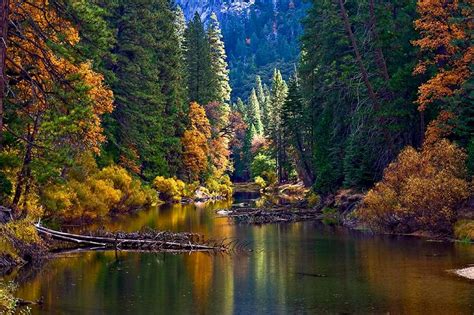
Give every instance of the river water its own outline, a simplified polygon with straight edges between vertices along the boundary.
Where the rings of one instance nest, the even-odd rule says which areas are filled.
[[[203,253],[179,254],[93,252],[70,254],[50,261],[40,270],[24,276],[18,295],[27,300],[45,299],[43,305],[31,308],[33,314],[294,314],[388,314],[474,314],[474,283],[455,276],[449,270],[474,264],[474,245],[433,242],[412,237],[374,236],[341,228],[332,228],[313,222],[256,226],[234,225],[225,218],[216,216],[215,210],[232,206],[230,201],[204,205],[182,205],[164,206],[113,220],[104,227],[110,230],[134,231],[146,226],[163,230],[197,232],[213,238],[236,238],[249,243],[250,252],[231,255],[211,255]],[[234,202],[242,202],[253,196],[240,193]]]

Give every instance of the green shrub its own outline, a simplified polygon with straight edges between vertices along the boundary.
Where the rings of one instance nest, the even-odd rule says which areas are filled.
[[[339,224],[339,214],[336,208],[324,208],[322,211],[323,217],[322,222],[327,225],[335,225]]]
[[[276,160],[262,153],[260,153],[256,155],[251,164],[251,174],[253,178],[259,176],[263,178],[264,178],[263,174],[266,173],[270,174],[272,173],[274,174],[276,170]]]
[[[205,185],[209,192],[215,196],[226,197],[224,198],[229,198],[231,197],[233,192],[232,185],[230,178],[228,175],[224,175],[217,179],[213,178],[208,178]]]
[[[321,200],[321,198],[319,195],[312,191],[310,191],[306,197],[308,204],[309,207],[314,207],[320,204]]]

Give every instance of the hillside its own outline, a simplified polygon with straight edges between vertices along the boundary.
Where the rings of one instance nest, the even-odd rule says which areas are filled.
[[[277,1],[257,0],[244,1],[200,0],[196,1],[184,0],[178,0],[177,3],[183,10],[188,21],[197,11],[205,22],[213,11],[217,14],[221,24],[230,68],[230,77],[233,90],[232,97],[234,101],[239,97],[246,100],[255,82],[255,75],[261,75],[264,84],[269,85],[274,68],[280,69],[284,78],[288,78],[294,70],[299,54],[299,38],[302,33],[301,19],[305,16],[308,5],[301,0],[283,0]]]

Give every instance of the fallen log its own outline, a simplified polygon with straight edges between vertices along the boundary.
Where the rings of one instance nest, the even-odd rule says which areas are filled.
[[[222,243],[213,243],[210,241],[203,241],[200,237],[195,234],[189,233],[170,233],[151,231],[143,233],[105,233],[102,235],[85,235],[62,232],[43,227],[37,223],[35,226],[39,234],[61,241],[76,244],[82,247],[88,247],[108,249],[115,249],[119,250],[126,249],[157,251],[165,251],[169,250],[176,251],[218,251],[220,252],[229,250],[229,247]]]
[[[313,220],[321,220],[323,216],[320,211],[314,210],[293,209],[286,207],[280,207],[276,208],[267,209],[255,208],[244,208],[225,212],[225,216],[227,216],[232,219],[235,223],[252,224],[264,224],[268,223],[291,222]],[[217,214],[224,214],[222,210]]]

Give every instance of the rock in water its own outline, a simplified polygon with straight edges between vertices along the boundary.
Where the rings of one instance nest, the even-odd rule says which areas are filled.
[[[222,209],[215,212],[219,215],[226,216],[230,214],[231,213],[233,212],[231,211]]]
[[[469,279],[474,280],[474,266],[472,267],[470,267],[462,269],[455,270],[455,273],[460,276]]]

